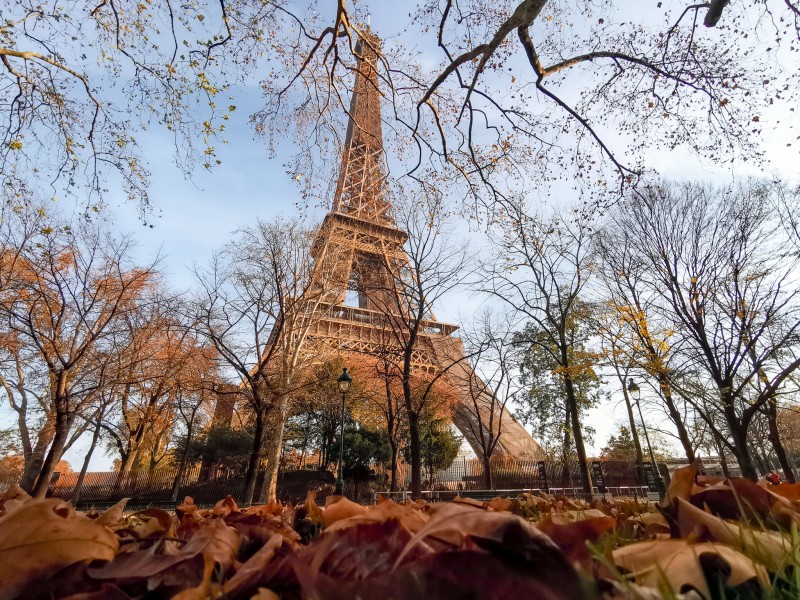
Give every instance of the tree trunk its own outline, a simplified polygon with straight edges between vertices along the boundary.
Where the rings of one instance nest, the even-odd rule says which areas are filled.
[[[242,503],[246,505],[252,504],[255,491],[256,481],[261,463],[261,458],[265,432],[266,410],[264,406],[259,406],[256,411],[256,419],[253,444],[248,462],[244,483]]]
[[[390,467],[391,475],[390,492],[394,492],[398,491],[397,473],[398,469],[398,445],[396,439],[390,437],[391,459],[391,463]]]
[[[29,456],[25,456],[25,463],[23,473],[19,485],[28,492],[32,493],[37,476],[41,472],[47,450],[53,440],[55,433],[55,417],[50,413],[40,431],[35,444]]]
[[[482,459],[484,470],[484,481],[485,489],[490,490],[494,490],[494,485],[492,469],[491,462],[491,455],[484,454]]]
[[[729,422],[729,426],[731,430],[731,436],[733,443],[734,451],[743,477],[755,481],[759,478],[751,456],[747,442],[747,428],[737,423],[735,426]]]
[[[186,462],[193,435],[195,414],[196,414],[196,408],[190,420],[187,424],[187,429],[186,442],[183,449],[174,481],[171,492],[171,501],[177,501],[180,489],[181,480],[183,479],[186,466]]]
[[[261,490],[256,496],[259,502],[266,503],[277,499],[277,486],[286,414],[286,400],[281,398],[280,403],[272,412],[268,430],[269,434],[266,444],[265,454],[267,459],[267,466]]]
[[[410,440],[411,468],[411,487],[412,499],[420,498],[422,489],[421,474],[422,465],[421,456],[421,449],[419,427],[419,415],[412,411],[408,412]]]
[[[621,378],[623,391],[623,395],[629,419],[629,423],[631,428],[631,432],[635,448],[636,460],[636,466],[639,485],[645,485],[645,481],[643,469],[644,459],[633,410],[625,384],[624,379]]]
[[[573,436],[578,457],[582,487],[587,494],[593,494],[593,490],[582,432],[576,396],[573,383],[568,374],[565,374],[564,381],[570,419]]]
[[[69,433],[69,421],[67,416],[64,412],[60,411],[56,414],[55,429],[55,434],[52,442],[44,460],[42,467],[32,491],[31,495],[37,498],[41,498],[45,497],[53,474],[60,458],[63,448],[67,440]]]
[[[659,383],[670,418],[675,426],[678,437],[688,461],[691,463],[695,460],[696,455],[680,412],[675,404],[671,393],[671,389],[667,377],[662,374],[658,378]]]
[[[726,457],[724,451],[724,446],[722,442],[714,435],[715,446],[716,445],[720,461],[720,465],[723,472],[724,477],[728,478],[730,475],[729,469]]]
[[[86,455],[74,489],[72,494],[71,501],[74,506],[77,506],[80,498],[85,477],[87,472],[91,457],[96,447],[100,432],[102,415],[98,415],[97,422],[95,426],[90,446]]]
[[[768,410],[767,414],[769,429],[769,433],[768,437],[777,458],[784,473],[784,476],[787,482],[792,483],[796,482],[795,474],[788,457],[784,446],[780,438],[780,434],[777,421],[777,403],[773,395],[768,402],[767,406]]]

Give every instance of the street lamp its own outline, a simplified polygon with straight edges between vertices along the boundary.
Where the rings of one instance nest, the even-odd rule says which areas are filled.
[[[640,404],[641,389],[632,378],[629,378],[628,391],[635,403],[639,413],[642,426],[651,460],[652,467],[657,484],[659,496],[663,499],[664,493],[664,486],[659,472],[657,466],[647,430],[643,417]]]
[[[340,452],[338,470],[334,493],[340,496],[343,494],[343,460],[344,438],[345,412],[345,398],[347,393],[350,389],[352,382],[352,378],[348,373],[347,368],[343,368],[341,375],[337,378],[338,389],[342,396],[341,418],[340,441]]]

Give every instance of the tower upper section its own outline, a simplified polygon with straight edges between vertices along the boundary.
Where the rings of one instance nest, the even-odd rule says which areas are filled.
[[[340,171],[332,207],[332,212],[350,216],[377,225],[390,227],[394,225],[387,187],[380,107],[381,97],[378,72],[378,64],[380,49],[380,40],[368,30],[360,37],[356,47],[358,57],[356,74]]]

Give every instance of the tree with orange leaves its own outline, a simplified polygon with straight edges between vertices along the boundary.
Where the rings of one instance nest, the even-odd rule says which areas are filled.
[[[146,292],[157,280],[156,261],[144,267],[136,267],[131,260],[132,243],[129,238],[115,238],[96,223],[84,222],[74,225],[58,217],[48,217],[43,209],[20,209],[29,215],[17,221],[24,225],[36,222],[37,227],[21,239],[14,234],[15,228],[4,229],[0,243],[5,283],[0,296],[0,310],[7,335],[16,335],[46,375],[48,413],[52,415],[53,435],[31,491],[36,497],[44,495],[78,418],[92,400],[93,394],[103,383],[113,351],[113,339],[119,332],[125,316],[138,307]],[[28,218],[31,211],[39,216],[39,220]]]
[[[113,420],[103,424],[120,456],[119,478],[124,478],[133,467],[142,466],[152,469],[166,456],[175,422],[178,395],[184,391],[211,385],[210,375],[214,373],[217,356],[213,348],[200,340],[192,331],[190,325],[177,314],[178,299],[159,289],[154,289],[147,302],[140,308],[127,315],[124,321],[125,335],[128,342],[118,361],[119,373],[117,377],[119,393],[112,411]]]

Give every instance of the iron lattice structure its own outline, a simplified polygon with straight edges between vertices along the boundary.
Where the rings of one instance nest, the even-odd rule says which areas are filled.
[[[396,225],[387,185],[381,122],[380,92],[377,68],[379,39],[368,33],[356,46],[360,54],[341,165],[331,211],[327,214],[317,234],[312,252],[315,262],[316,298],[323,298],[308,334],[308,343],[318,351],[323,347],[337,354],[385,356],[397,354],[397,328],[391,326],[400,320],[396,293],[397,277],[410,262],[403,245],[409,236]],[[439,322],[431,311],[423,322],[419,341],[414,347],[412,361],[415,372],[435,375],[451,364],[446,376],[461,398],[453,413],[453,421],[479,457],[483,454],[479,436],[479,422],[499,436],[497,447],[512,459],[527,460],[543,458],[542,449],[507,410],[492,406],[491,397],[464,359],[464,348],[461,340],[453,336],[459,326]],[[357,297],[357,306],[347,305],[348,292]]]

